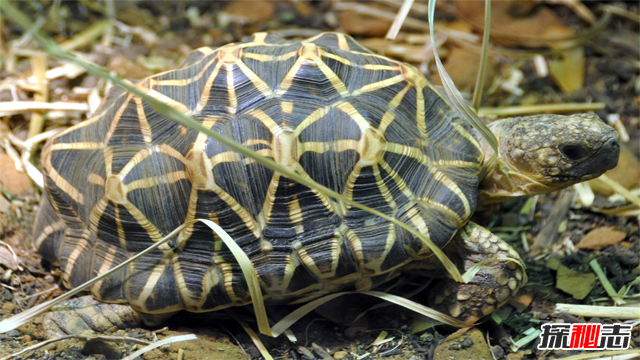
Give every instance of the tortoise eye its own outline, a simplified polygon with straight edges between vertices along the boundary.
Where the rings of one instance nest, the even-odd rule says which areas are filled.
[[[588,150],[583,147],[579,145],[568,145],[561,148],[561,151],[565,156],[574,161],[577,161],[582,159],[588,156],[589,152]]]

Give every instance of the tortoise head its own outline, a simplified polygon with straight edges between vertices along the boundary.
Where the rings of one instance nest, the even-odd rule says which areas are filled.
[[[504,166],[492,170],[482,182],[480,188],[481,202],[497,202],[509,197],[547,193],[564,188],[577,183],[595,178],[617,165],[620,149],[618,133],[592,112],[567,116],[555,115],[542,115],[512,118],[497,121],[489,125],[499,142],[499,156]],[[490,147],[484,146],[486,160],[493,152]]]

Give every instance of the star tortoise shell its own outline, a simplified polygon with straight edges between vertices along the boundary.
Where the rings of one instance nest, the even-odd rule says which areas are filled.
[[[116,89],[92,118],[60,133],[46,145],[41,159],[46,172],[46,193],[36,222],[36,245],[46,259],[60,264],[64,285],[74,287],[108,270],[162,238],[184,222],[201,217],[218,223],[248,255],[257,271],[266,300],[301,302],[333,291],[369,289],[398,275],[405,265],[430,257],[430,249],[409,232],[379,217],[340,202],[282,176],[210,138],[159,115],[139,98]],[[290,41],[259,32],[245,42],[195,50],[180,68],[148,77],[138,82],[150,95],[195,118],[198,122],[353,200],[384,213],[414,227],[442,248],[474,212],[483,153],[474,134],[414,67],[371,52],[346,35],[327,32],[303,41]],[[221,240],[207,227],[197,222],[151,254],[91,286],[95,298],[108,302],[124,302],[145,313],[165,313],[179,310],[206,311],[250,303],[247,286],[236,260]]]

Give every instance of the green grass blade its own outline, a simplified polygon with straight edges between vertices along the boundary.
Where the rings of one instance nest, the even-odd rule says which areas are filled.
[[[272,331],[276,337],[295,323],[311,311],[329,301],[341,296],[349,294],[362,294],[379,298],[381,299],[406,308],[422,315],[452,326],[461,327],[469,327],[473,325],[462,321],[413,301],[400,296],[377,291],[364,291],[362,292],[344,292],[332,294],[320,298],[303,305],[286,316],[272,327]]]
[[[243,320],[235,312],[230,309],[226,309],[226,312],[235,320],[242,326],[245,331],[249,336],[256,347],[264,359],[265,360],[273,360],[273,358],[263,343],[260,338],[253,330],[250,325]]]
[[[257,272],[250,259],[238,244],[217,224],[210,220],[202,219],[196,219],[203,223],[213,230],[222,240],[232,253],[240,266],[249,290],[258,325],[259,331],[264,334],[269,336],[273,336],[269,323],[260,286]]]
[[[494,150],[494,154],[498,154],[498,143],[496,138],[489,128],[482,122],[471,107],[467,103],[461,94],[457,89],[451,78],[446,71],[438,55],[437,47],[433,45],[435,60],[438,70],[452,107],[457,111],[459,115],[470,123],[481,135]],[[431,41],[435,44],[434,22],[435,4],[436,0],[429,0],[429,11],[428,18],[430,26],[430,33]]]
[[[475,110],[478,111],[482,97],[482,94],[485,80],[489,49],[491,14],[491,0],[485,0],[485,18],[483,39],[481,57],[477,79],[474,91],[472,103]]]

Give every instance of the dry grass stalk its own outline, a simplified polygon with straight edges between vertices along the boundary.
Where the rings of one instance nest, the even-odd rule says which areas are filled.
[[[75,79],[80,75],[86,72],[83,68],[71,63],[66,63],[62,65],[51,69],[46,71],[46,79],[51,80],[63,77],[63,76],[69,79]],[[32,76],[27,79],[28,83],[37,83],[37,80],[35,76]]]
[[[396,17],[395,13],[370,6],[364,3],[344,2],[336,2],[334,5],[334,9],[340,11],[349,11],[377,18],[393,21]],[[413,18],[405,18],[403,25],[414,30],[425,31],[429,31],[429,26],[423,21]]]
[[[88,104],[83,103],[61,102],[49,103],[51,102],[27,101],[14,101],[10,102],[0,102],[0,113],[12,113],[29,111],[46,110],[69,111],[76,111],[85,112],[89,110]]]
[[[399,32],[415,0],[404,0],[403,3],[398,11],[390,28],[385,38],[389,40],[394,40]]]
[[[428,14],[428,8],[429,7],[424,4],[420,3],[415,3],[415,2],[411,5],[409,13],[412,13],[420,15],[425,16]],[[395,7],[398,7],[400,1],[403,1],[401,0],[376,0],[376,2],[388,5]]]
[[[36,82],[38,86],[38,90],[34,95],[34,100],[38,102],[47,102],[48,98],[48,81],[46,77],[47,65],[47,57],[44,55],[41,56],[37,56],[31,59],[31,64],[33,73],[36,79]],[[41,132],[44,126],[44,114],[39,112],[34,112],[31,117],[28,134],[28,138],[31,138]]]
[[[142,355],[156,348],[176,342],[184,341],[193,340],[197,339],[196,335],[192,334],[188,334],[184,335],[180,335],[169,337],[153,343],[149,344],[141,349],[127,356],[122,360],[132,360],[136,359]]]
[[[620,6],[605,4],[601,4],[598,9],[615,15],[635,22],[640,24],[640,16],[632,12],[622,8]]]
[[[539,233],[535,238],[531,246],[531,254],[535,255],[543,253],[553,245],[558,237],[558,228],[562,220],[566,218],[573,196],[573,191],[564,190],[554,204],[552,211],[548,219],[543,225]]]
[[[545,2],[552,4],[563,5],[574,11],[578,17],[587,22],[593,25],[597,20],[594,14],[590,11],[588,7],[587,7],[578,0],[545,0]]]
[[[601,176],[593,180],[603,184],[622,196],[627,200],[636,206],[640,208],[640,196],[636,195],[621,185],[616,181],[612,179],[605,175],[601,175]]]
[[[594,103],[573,103],[553,104],[518,106],[507,106],[490,108],[482,107],[479,110],[478,115],[482,117],[489,116],[514,116],[531,114],[550,113],[569,113],[591,111],[598,111],[605,108],[605,104],[600,102]]]
[[[576,316],[581,316],[589,318],[592,317],[622,319],[640,319],[640,308],[636,307],[624,307],[602,306],[582,305],[558,303],[555,308],[555,312],[558,313],[564,312]]]
[[[620,140],[625,143],[629,142],[630,141],[630,137],[628,132],[624,124],[621,120],[619,114],[608,114],[607,119],[608,123],[618,132],[620,136]]]
[[[253,329],[232,310],[230,309],[226,309],[226,312],[236,321],[242,326],[245,331],[249,336],[256,347],[262,356],[266,360],[273,360],[273,358],[268,351],[258,336]]]
[[[583,182],[585,183],[580,183],[573,185],[573,187],[577,194],[583,206],[587,207],[591,207],[595,199],[595,195],[591,187],[588,182]]]
[[[101,20],[83,31],[79,33],[74,37],[61,43],[59,46],[64,50],[69,51],[77,49],[94,43],[96,39],[103,35],[108,28],[112,27],[111,21],[107,20]]]
[[[20,172],[24,172],[24,168],[22,165],[22,163],[20,155],[13,147],[7,138],[5,138],[2,144],[0,144],[4,149],[6,154],[13,160],[16,170]]]

